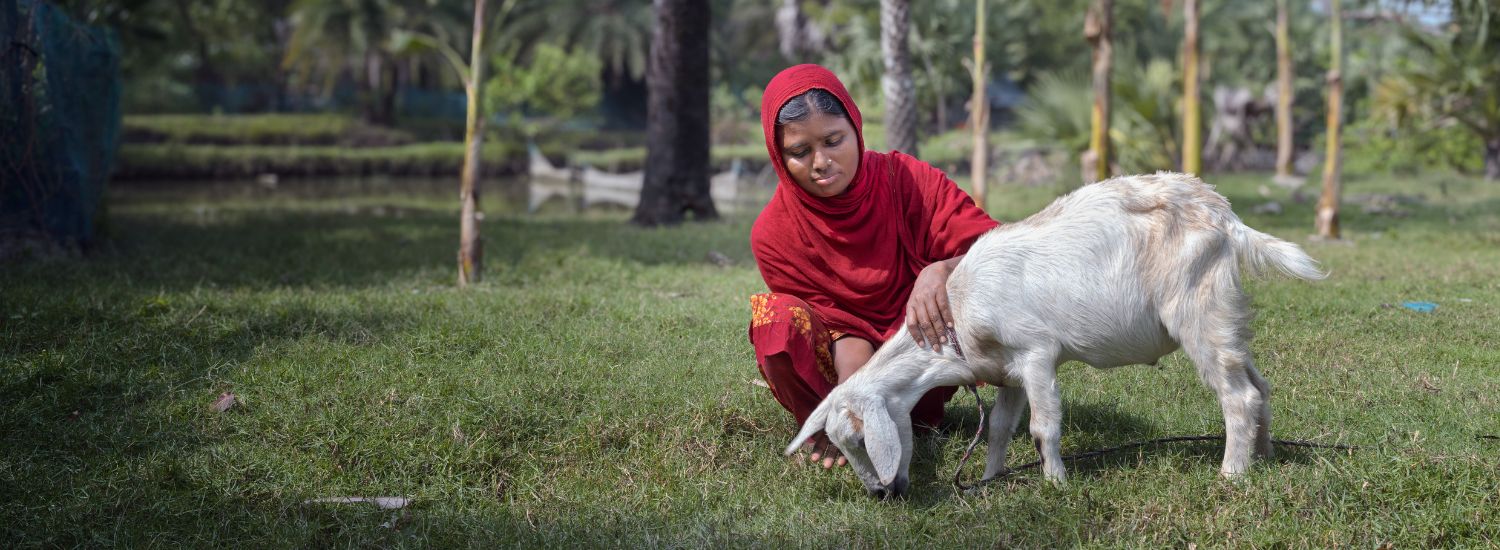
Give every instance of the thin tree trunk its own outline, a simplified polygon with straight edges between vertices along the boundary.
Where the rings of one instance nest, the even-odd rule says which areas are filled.
[[[717,220],[718,214],[710,194],[709,179],[710,142],[709,131],[709,24],[711,15],[708,0],[653,0],[656,22],[647,69],[647,153],[641,197],[631,222],[646,226],[679,224],[691,213],[694,221]]]
[[[1330,0],[1332,28],[1330,42],[1332,60],[1327,76],[1328,90],[1328,102],[1325,158],[1322,193],[1316,209],[1315,226],[1317,236],[1327,239],[1339,239],[1341,235],[1339,223],[1339,209],[1341,197],[1341,147],[1342,91],[1341,63],[1342,53],[1341,28],[1341,13],[1339,0]]]
[[[990,196],[989,181],[986,181],[990,171],[990,95],[988,90],[990,78],[990,61],[984,60],[984,3],[990,0],[974,0],[974,64],[970,67],[974,81],[974,97],[969,98],[969,126],[974,134],[974,150],[969,161],[969,180],[974,181],[974,199],[983,211]]]
[[[1277,180],[1287,180],[1292,177],[1293,147],[1292,103],[1293,99],[1293,70],[1290,50],[1287,0],[1277,0],[1277,19],[1275,36],[1277,55],[1277,102],[1275,108],[1275,114],[1277,130],[1277,150],[1275,176]]]
[[[481,158],[484,120],[481,111],[485,61],[483,54],[486,0],[475,0],[472,43],[469,70],[465,84],[467,99],[466,126],[464,163],[461,173],[461,234],[458,255],[458,286],[465,287],[480,280],[482,266],[483,244],[479,231],[479,224],[482,214],[479,209],[480,163]]]
[[[882,88],[885,101],[885,119],[886,145],[889,150],[898,150],[913,156],[918,154],[916,127],[916,103],[908,50],[908,41],[910,6],[908,0],[881,0],[881,46],[884,69],[882,80]]]
[[[1196,176],[1201,170],[1202,157],[1201,118],[1200,96],[1199,87],[1198,0],[1184,0],[1185,34],[1183,48],[1184,95],[1183,100],[1183,148],[1182,171]]]
[[[973,197],[979,207],[983,210],[987,204],[989,104],[987,92],[988,66],[985,56],[986,0],[976,0],[976,29],[973,41],[974,53],[972,67],[973,95],[971,99],[971,125],[973,145],[971,161],[971,174]]]
[[[1093,105],[1091,121],[1090,149],[1095,166],[1093,174],[1085,174],[1085,180],[1101,181],[1110,177],[1111,150],[1109,138],[1110,130],[1112,43],[1111,37],[1112,17],[1112,0],[1097,0],[1085,19],[1085,36],[1092,47],[1092,77]]]
[[[199,29],[191,13],[192,2],[188,0],[178,0],[175,4],[183,26],[191,36],[199,58],[198,65],[195,69],[196,82],[193,88],[202,108],[212,111],[222,106],[222,79],[215,67],[214,62],[211,58],[210,41]]]
[[[1485,175],[1485,179],[1493,181],[1500,181],[1500,137],[1491,137],[1486,142],[1486,149],[1484,157]]]

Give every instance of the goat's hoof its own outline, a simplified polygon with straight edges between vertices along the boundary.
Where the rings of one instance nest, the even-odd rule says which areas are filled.
[[[1236,481],[1245,479],[1245,474],[1248,468],[1244,468],[1236,470],[1226,468],[1221,470],[1221,477],[1227,480]]]

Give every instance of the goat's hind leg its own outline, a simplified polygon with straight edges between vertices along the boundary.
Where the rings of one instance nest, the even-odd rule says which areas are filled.
[[[1180,333],[1183,348],[1195,364],[1202,381],[1216,393],[1225,420],[1225,453],[1220,472],[1228,478],[1248,472],[1253,452],[1263,455],[1269,453],[1269,386],[1255,369],[1249,348],[1248,316],[1240,311],[1215,311],[1211,308],[1204,308],[1203,317]]]
[[[999,386],[996,399],[988,421],[988,451],[985,471],[982,480],[987,481],[1006,472],[1006,461],[1008,445],[1017,425],[1024,406],[1027,402],[1025,390],[1019,387]]]

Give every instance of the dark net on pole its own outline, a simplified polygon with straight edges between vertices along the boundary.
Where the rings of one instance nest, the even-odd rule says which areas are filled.
[[[120,134],[120,47],[113,32],[76,23],[57,7],[40,0],[0,0],[0,244],[21,239],[43,239],[68,246],[87,245],[94,237],[105,184],[109,176]]]

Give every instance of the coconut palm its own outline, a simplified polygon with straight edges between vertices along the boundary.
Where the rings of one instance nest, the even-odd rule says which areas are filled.
[[[908,0],[881,0],[881,48],[883,67],[882,86],[885,108],[886,147],[891,150],[899,150],[913,156],[917,155],[916,110],[915,90],[912,75],[908,42],[910,23],[910,5]]]
[[[691,217],[695,222],[717,219],[718,215],[709,192],[709,96],[710,8],[707,0],[654,0],[655,24],[647,73],[648,100],[647,113],[647,156],[640,200],[632,220],[636,224],[649,226],[677,224]]]
[[[1433,34],[1409,27],[1405,33],[1408,41],[1417,47],[1418,53],[1403,73],[1409,87],[1430,112],[1440,119],[1451,119],[1470,131],[1484,143],[1484,173],[1487,180],[1500,180],[1500,87],[1495,84],[1500,81],[1500,4],[1479,0],[1458,0],[1453,3],[1452,25],[1453,31]]]
[[[382,125],[392,125],[395,115],[395,95],[399,85],[397,54],[391,40],[396,32],[426,11],[409,0],[298,0],[291,6],[290,17],[292,31],[283,64],[304,79],[322,74],[322,89],[330,89],[340,75],[352,74],[359,87],[362,117],[369,122]]]

